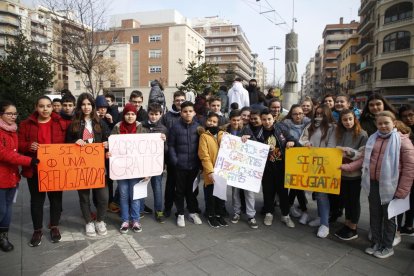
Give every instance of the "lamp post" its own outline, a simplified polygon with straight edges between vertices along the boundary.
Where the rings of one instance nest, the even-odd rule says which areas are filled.
[[[277,46],[271,46],[267,49],[269,50],[273,50],[273,58],[269,60],[273,60],[273,85],[275,88],[276,80],[275,70],[276,64],[276,60],[280,60],[274,56],[276,55],[276,50],[280,50],[281,48]]]

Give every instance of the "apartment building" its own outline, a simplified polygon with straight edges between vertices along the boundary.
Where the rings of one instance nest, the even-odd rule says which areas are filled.
[[[302,80],[301,92],[303,96],[308,96],[313,97],[315,96],[314,91],[315,87],[315,57],[311,57],[306,66],[306,70],[304,74],[303,73],[301,82]]]
[[[353,95],[357,77],[358,77],[357,70],[357,65],[360,64],[361,57],[356,53],[359,43],[359,38],[358,34],[354,34],[346,40],[340,49],[340,53],[338,56],[338,77],[337,79],[339,88],[339,92],[348,94]]]
[[[314,59],[314,73],[313,80],[314,84],[313,87],[313,91],[310,91],[310,96],[317,98],[323,95],[322,71],[323,67],[322,66],[324,58],[324,45],[320,44],[315,52]]]

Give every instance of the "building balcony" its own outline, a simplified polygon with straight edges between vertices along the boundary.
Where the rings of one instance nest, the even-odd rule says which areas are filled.
[[[7,16],[1,16],[0,14],[0,24],[4,24],[9,25],[16,27],[20,27],[20,22],[18,18],[14,18],[9,16],[5,17]]]
[[[366,1],[362,1],[361,5],[358,11],[358,15],[360,16],[366,14],[367,12],[368,11],[375,6],[376,0],[364,0]]]
[[[32,31],[30,32],[35,33],[39,34],[43,36],[47,36],[47,31],[43,29],[38,27],[33,27],[32,25],[31,30]]]
[[[354,94],[357,94],[363,92],[367,92],[367,91],[371,92],[372,90],[372,83],[366,83],[362,84],[356,85],[358,86],[354,88]]]
[[[374,38],[371,37],[367,38],[361,39],[361,43],[359,45],[356,52],[357,54],[361,54],[366,52],[373,48],[375,44],[374,45],[373,39]]]
[[[360,74],[366,71],[374,69],[373,68],[372,63],[368,63],[367,61],[365,61],[361,62],[361,63],[357,65],[357,71],[355,71],[359,74]]]
[[[375,82],[375,87],[378,88],[394,87],[409,86],[414,86],[414,79],[400,78],[398,79],[388,79],[380,80]]]
[[[387,59],[397,59],[399,58],[413,56],[414,54],[414,48],[409,49],[408,47],[408,49],[396,50],[395,51],[383,52],[377,55],[374,59],[374,61],[377,61]]]
[[[342,45],[343,44],[326,44],[325,49],[328,50],[339,50]]]
[[[375,21],[372,15],[372,13],[369,17],[365,18],[363,22],[361,22],[357,30],[358,34],[360,34],[362,35],[366,33],[370,30],[375,26]]]
[[[391,30],[404,27],[408,27],[412,26],[413,23],[414,25],[414,18],[412,17],[410,18],[408,18],[401,20],[390,22],[380,26],[376,31],[376,34],[381,33],[379,32],[387,31],[387,32]]]

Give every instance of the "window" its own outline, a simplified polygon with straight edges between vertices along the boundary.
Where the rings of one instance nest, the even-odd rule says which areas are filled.
[[[111,88],[116,87],[116,85],[115,81],[111,81],[110,83],[110,87],[113,87]]]
[[[75,88],[76,90],[80,90],[80,81],[75,81]]]
[[[408,63],[401,61],[394,61],[383,65],[381,69],[381,79],[387,79],[404,78],[408,78]]]
[[[159,34],[155,35],[150,35],[149,38],[149,42],[157,42],[161,41],[161,35]]]
[[[100,44],[106,44],[106,40],[104,39],[100,39]]]
[[[161,66],[156,65],[154,66],[149,66],[149,73],[161,73]]]
[[[116,51],[114,50],[110,50],[110,57],[114,57],[112,58],[116,57]]]
[[[139,36],[132,36],[131,40],[133,44],[139,43]]]
[[[152,59],[161,58],[162,52],[162,50],[161,49],[158,49],[154,50],[149,50],[149,58],[154,58]]]
[[[413,4],[409,2],[403,2],[390,7],[390,8],[385,11],[384,18],[384,24],[390,23],[410,18],[412,18]]]
[[[405,49],[409,49],[410,47],[410,32],[404,31],[398,31],[400,32],[395,32],[388,35],[384,37],[383,46],[383,52],[387,52]]]

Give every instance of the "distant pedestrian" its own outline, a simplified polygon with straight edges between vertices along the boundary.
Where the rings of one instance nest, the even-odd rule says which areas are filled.
[[[226,86],[220,86],[219,90],[217,94],[221,99],[221,104],[222,102],[221,109],[221,113],[224,114],[229,112],[229,100],[227,90],[228,90]]]
[[[258,102],[258,95],[259,91],[257,86],[257,82],[256,79],[251,79],[247,88],[247,90],[249,94],[249,101],[250,105],[257,104]]]
[[[159,81],[158,80],[154,80],[150,82],[151,88],[149,95],[148,104],[148,105],[152,103],[157,103],[161,105],[163,109],[163,113],[164,113],[166,106],[165,96],[164,94],[163,87]]]
[[[236,78],[231,89],[228,91],[229,105],[233,103],[237,103],[239,109],[243,108],[245,106],[250,106],[249,98],[249,94],[247,90],[243,87],[242,80],[241,78]]]

